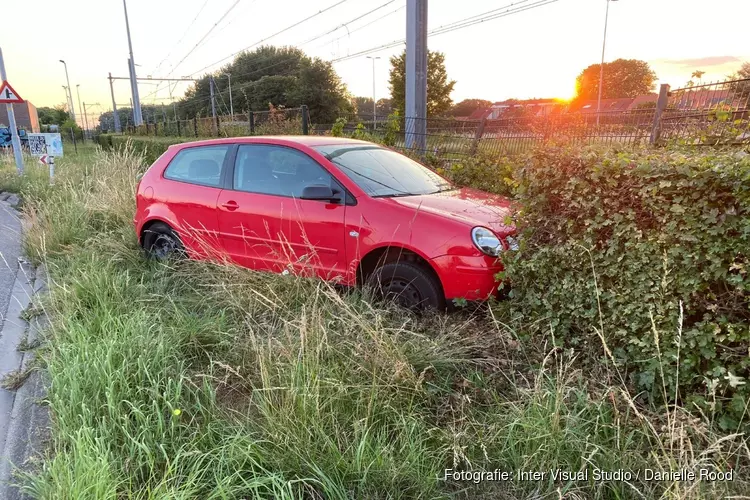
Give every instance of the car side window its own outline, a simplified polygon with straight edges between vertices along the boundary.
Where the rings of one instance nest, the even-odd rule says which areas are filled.
[[[272,145],[239,145],[235,164],[233,184],[234,189],[247,192],[300,198],[305,186],[317,184],[333,185],[333,178],[324,168],[306,154],[291,148]]]
[[[173,180],[215,187],[220,187],[223,162],[230,147],[229,145],[218,145],[216,146],[206,146],[192,147],[181,150],[171,161],[165,170],[164,177]]]

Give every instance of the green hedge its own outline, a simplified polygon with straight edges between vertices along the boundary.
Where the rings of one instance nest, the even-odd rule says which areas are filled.
[[[152,163],[167,150],[169,146],[189,141],[183,138],[173,137],[150,137],[126,135],[114,134],[101,134],[94,137],[94,140],[105,149],[120,148],[124,147],[128,142],[132,144],[133,149],[137,152],[142,152],[145,160],[148,164]]]
[[[523,208],[517,217],[522,249],[505,256],[507,278],[512,284],[511,300],[506,305],[528,325],[536,322],[542,329],[535,335],[553,336],[558,345],[576,348],[589,361],[610,363],[613,358],[633,389],[659,400],[676,398],[683,404],[716,415],[724,428],[735,429],[745,412],[750,386],[747,382],[750,353],[750,155],[743,152],[677,152],[671,151],[605,152],[549,149],[535,152],[516,171],[518,201]]]

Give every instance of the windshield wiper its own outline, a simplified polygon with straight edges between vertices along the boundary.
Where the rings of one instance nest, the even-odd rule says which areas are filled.
[[[398,193],[394,193],[375,195],[370,196],[373,198],[387,198],[385,197],[392,198],[399,197],[414,196],[418,196],[421,194],[417,193],[399,192]]]

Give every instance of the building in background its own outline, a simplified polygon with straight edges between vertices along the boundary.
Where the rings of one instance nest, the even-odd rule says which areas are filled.
[[[40,132],[40,128],[37,110],[35,106],[30,101],[26,101],[23,103],[12,104],[16,122],[19,129],[23,129],[30,133],[36,133]],[[4,105],[0,107],[0,127],[7,127],[9,122],[7,112],[7,107]]]

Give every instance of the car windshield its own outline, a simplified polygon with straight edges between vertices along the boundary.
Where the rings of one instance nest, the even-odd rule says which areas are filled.
[[[432,194],[453,189],[450,183],[429,169],[405,156],[391,150],[375,146],[356,146],[339,144],[320,146],[314,148],[335,164],[354,182],[370,196],[375,197],[388,197]]]

